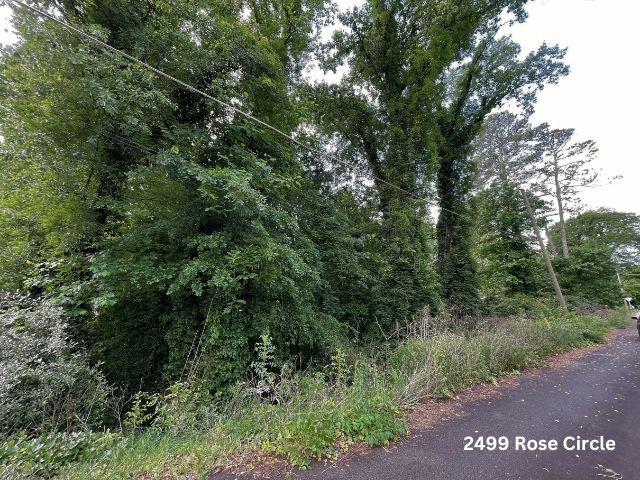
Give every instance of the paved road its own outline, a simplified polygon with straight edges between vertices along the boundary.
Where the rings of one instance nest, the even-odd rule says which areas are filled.
[[[581,480],[613,478],[631,480],[640,479],[640,342],[635,328],[618,332],[611,343],[593,350],[567,367],[544,370],[536,375],[525,375],[517,387],[505,391],[504,395],[487,399],[465,406],[465,415],[442,423],[434,429],[416,433],[388,451],[380,448],[349,459],[346,465],[328,468],[321,463],[298,475],[302,479],[352,480],[433,479],[472,480],[520,479],[524,480],[571,479]],[[579,436],[585,439],[604,437],[615,441],[615,451],[565,451],[561,443],[566,436]],[[507,451],[463,451],[464,437],[481,436],[507,436],[512,443]],[[530,439],[557,439],[560,443],[559,450],[554,452],[515,451],[513,444],[516,435]],[[599,464],[611,471],[599,469]]]

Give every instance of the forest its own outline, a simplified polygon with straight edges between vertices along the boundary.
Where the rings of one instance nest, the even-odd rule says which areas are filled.
[[[595,141],[581,140],[573,129],[533,123],[537,94],[570,73],[562,46],[542,44],[536,51],[526,52],[506,33],[510,25],[526,21],[525,0],[367,0],[347,10],[327,0],[9,0],[18,41],[0,51],[0,440],[0,473],[10,478],[194,478],[257,451],[299,466],[332,455],[354,440],[379,446],[406,434],[405,411],[424,395],[449,396],[464,385],[492,380],[557,351],[602,340],[605,331],[620,321],[608,310],[622,308],[624,296],[640,300],[640,215],[583,206],[580,192],[608,181],[592,163],[599,153]],[[560,308],[542,253],[547,250],[568,310]],[[527,213],[523,190],[530,201],[532,216]],[[533,228],[542,232],[542,250]]]

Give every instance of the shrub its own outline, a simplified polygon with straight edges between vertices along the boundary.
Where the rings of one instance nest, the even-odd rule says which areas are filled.
[[[20,431],[43,432],[52,432],[94,425],[102,420],[108,391],[105,380],[96,368],[90,366],[85,355],[68,337],[66,332],[67,326],[61,309],[48,299],[37,300],[17,294],[3,293],[0,297],[0,402],[0,433],[7,435]]]
[[[494,296],[486,298],[484,302],[484,312],[490,315],[507,316],[527,316],[538,315],[551,312],[554,308],[550,305],[556,299],[549,299],[537,298],[521,294],[514,294],[506,296]]]
[[[371,446],[385,445],[398,438],[408,433],[407,421],[404,417],[402,409],[393,404],[389,399],[382,396],[377,395],[370,397],[364,396],[347,411],[340,423],[341,433],[351,439],[362,441]]]
[[[107,456],[117,444],[120,437],[113,433],[94,433],[83,431],[69,434],[53,434],[32,438],[22,435],[8,440],[0,445],[0,478],[6,479],[43,478],[49,478],[53,476],[63,467],[72,462],[85,461]]]

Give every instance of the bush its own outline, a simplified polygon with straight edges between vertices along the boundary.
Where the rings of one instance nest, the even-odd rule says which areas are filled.
[[[556,300],[549,298],[537,298],[526,295],[518,294],[504,296],[493,296],[485,299],[483,307],[484,312],[489,315],[505,316],[523,316],[528,317],[543,314],[549,314],[553,311]]]
[[[0,403],[0,434],[9,435],[21,431],[44,433],[82,428],[100,423],[103,417],[108,390],[105,380],[96,368],[90,366],[85,355],[68,337],[66,331],[67,327],[62,310],[49,299],[37,300],[17,294],[3,293],[0,297]]]
[[[55,475],[61,468],[70,463],[81,461],[86,462],[101,457],[108,456],[120,438],[114,433],[75,432],[71,434],[54,434],[31,438],[24,435],[10,439],[0,445],[0,478],[6,479],[43,478],[49,478]]]

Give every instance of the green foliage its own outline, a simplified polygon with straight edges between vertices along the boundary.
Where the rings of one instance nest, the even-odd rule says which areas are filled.
[[[69,434],[53,434],[31,438],[27,436],[18,436],[7,440],[0,445],[0,476],[5,479],[44,478],[53,478],[62,468],[71,463],[78,462],[89,462],[108,457],[118,444],[120,437],[114,433],[96,433],[82,431]]]
[[[336,353],[332,358],[331,367],[331,371],[333,378],[333,382],[338,390],[346,387],[350,372],[350,368],[347,364],[347,360],[346,355],[343,349],[339,348]]]
[[[93,456],[93,438],[74,443],[67,439],[18,440],[27,458],[45,467],[38,475],[54,475],[62,463],[79,463],[76,477],[125,478],[165,469],[172,476],[218,465],[222,460],[260,449],[282,455],[298,466],[333,455],[352,441],[383,445],[408,432],[404,410],[424,395],[451,396],[460,388],[518,368],[548,352],[602,338],[601,331],[567,321],[565,326],[534,320],[469,337],[449,332],[428,339],[400,341],[420,311],[438,312],[445,303],[455,318],[480,310],[480,293],[492,294],[486,304],[506,313],[539,308],[507,297],[535,293],[536,282],[526,228],[513,184],[479,196],[481,227],[474,237],[472,193],[475,170],[470,148],[488,113],[509,100],[529,111],[537,91],[566,73],[561,48],[544,46],[525,57],[511,40],[495,35],[506,13],[523,22],[525,0],[372,1],[339,16],[344,26],[327,45],[319,45],[320,27],[331,18],[335,7],[325,0],[173,0],[44,1],[53,13],[113,45],[323,151],[330,147],[336,150],[330,157],[310,154],[232,111],[18,8],[13,12],[20,41],[0,53],[0,169],[0,289],[19,289],[45,301],[28,308],[3,307],[0,365],[7,381],[0,389],[1,432],[75,430],[79,421],[90,426],[102,422],[106,394],[133,397],[124,415],[126,439],[104,458]],[[568,292],[581,296],[607,295],[609,266],[592,244],[562,266]],[[305,85],[302,73],[317,52],[328,70],[345,63],[350,67],[341,85]],[[380,346],[383,352],[376,360],[354,353],[347,344]],[[436,229],[427,219],[435,188],[441,207]],[[50,450],[53,457],[39,460],[40,450]],[[292,365],[310,369],[301,374]]]
[[[496,13],[489,10],[489,17],[476,33],[478,38],[470,39],[463,52],[468,61],[455,66],[448,72],[449,88],[447,101],[438,107],[438,133],[437,152],[440,160],[437,181],[441,212],[438,221],[438,269],[440,274],[443,294],[453,314],[462,315],[477,312],[478,296],[478,281],[470,244],[472,223],[468,218],[473,214],[469,206],[476,166],[471,155],[472,144],[487,116],[491,111],[509,101],[519,104],[525,112],[530,112],[538,91],[542,90],[547,83],[555,83],[569,71],[563,61],[565,50],[544,44],[536,51],[522,58],[520,46],[507,37],[499,37]]]
[[[357,355],[350,356],[346,368],[338,353],[327,378],[320,372],[276,375],[273,384],[275,402],[267,401],[246,385],[238,385],[233,395],[215,405],[201,404],[198,423],[194,424],[195,430],[152,429],[122,444],[108,457],[93,462],[73,464],[60,478],[77,478],[89,471],[94,478],[124,478],[145,474],[150,475],[170,472],[177,476],[207,471],[233,459],[240,462],[252,462],[260,450],[285,456],[295,466],[306,467],[314,459],[334,457],[352,442],[363,441],[371,445],[384,445],[408,433],[405,412],[426,396],[437,397],[453,396],[461,389],[479,382],[494,381],[501,375],[510,375],[530,364],[539,364],[547,356],[572,348],[604,342],[604,332],[613,327],[626,327],[629,322],[616,312],[610,317],[563,316],[558,310],[541,304],[542,310],[531,309],[528,316],[501,320],[471,333],[440,332],[426,338],[409,338],[377,361]],[[186,385],[177,386],[181,398],[187,398],[187,391],[197,391]],[[345,384],[340,386],[337,379],[345,377]],[[335,375],[344,369],[350,373]]]
[[[477,228],[478,244],[476,248],[483,294],[491,296],[508,296],[516,294],[535,294],[538,286],[539,255],[530,247],[533,242],[530,223],[519,191],[516,185],[505,181],[496,183],[479,194],[476,200],[478,207],[478,224]]]
[[[400,437],[408,434],[408,428],[406,420],[402,414],[402,410],[396,406],[388,399],[377,397],[365,397],[360,403],[356,403],[346,414],[344,419],[341,423],[341,429],[348,438],[364,442],[370,446],[386,445]]]
[[[257,354],[257,359],[251,365],[252,370],[256,373],[256,383],[255,392],[261,396],[271,393],[275,386],[276,374],[273,370],[275,366],[274,363],[274,354],[276,350],[271,337],[267,334],[263,334],[255,347]]]
[[[209,402],[209,397],[202,384],[182,382],[177,382],[170,386],[155,405],[155,416],[152,426],[154,430],[158,430],[166,434],[174,436],[186,435],[199,429]]]
[[[144,426],[148,426],[153,420],[156,414],[155,410],[160,399],[158,394],[151,394],[144,392],[137,392],[132,398],[132,404],[125,417],[124,424],[124,428],[129,428],[134,432]]]
[[[586,243],[579,246],[574,246],[571,250],[571,256],[567,258],[561,257],[554,258],[554,266],[564,293],[569,296],[579,297],[595,304],[614,306],[620,304],[620,292],[616,277],[616,266],[612,258],[612,248]]]
[[[298,156],[263,130],[231,116],[219,106],[76,38],[70,33],[19,8],[15,18],[21,41],[3,54],[0,69],[3,90],[1,164],[7,174],[0,185],[1,229],[11,232],[0,240],[0,287],[28,287],[33,293],[52,292],[74,318],[72,335],[86,343],[112,382],[125,391],[161,390],[180,377],[193,343],[200,344],[198,365],[213,390],[222,390],[241,378],[254,357],[253,346],[263,331],[271,330],[283,358],[299,355],[306,360],[326,356],[346,333],[323,302],[324,280],[332,275],[312,239],[318,231],[304,231],[298,219],[314,212],[313,196],[331,206],[331,195],[309,181]],[[245,7],[237,2],[130,2],[55,4],[62,15],[76,25],[214,95],[237,105],[289,132],[301,121],[290,87],[298,81],[300,69],[316,41],[317,26],[329,12],[325,1],[251,2]]]
[[[587,243],[603,247],[611,247],[615,261],[625,267],[637,265],[640,261],[640,218],[637,214],[620,212],[604,209],[583,212],[567,220],[567,239],[570,249]],[[550,241],[560,246],[560,238],[559,225],[554,225],[550,230]]]
[[[528,317],[540,314],[552,315],[553,311],[557,306],[557,301],[554,297],[540,298],[522,294],[515,294],[506,296],[501,295],[488,297],[484,303],[485,312],[490,315],[496,315],[500,317],[506,317],[519,316]]]
[[[640,303],[640,267],[634,267],[623,270],[621,273],[624,291],[624,295],[632,298],[633,299],[632,303],[635,305]]]
[[[340,17],[352,31],[340,31],[324,50],[327,69],[345,60],[352,68],[341,86],[304,87],[301,74],[313,51],[320,51],[318,27],[331,18],[333,7],[323,0],[227,2],[54,2],[52,9],[79,27],[189,83],[292,134],[311,121],[319,134],[305,138],[320,149],[338,133],[338,155],[376,177],[373,187],[353,188],[343,161],[328,176],[325,159],[300,155],[290,144],[204,98],[77,37],[65,29],[17,8],[14,22],[21,40],[1,54],[0,83],[3,93],[0,164],[7,173],[0,186],[1,230],[9,232],[0,239],[0,288],[17,287],[54,295],[72,319],[72,336],[86,345],[111,382],[127,393],[162,390],[180,378],[186,364],[199,370],[212,392],[226,393],[255,360],[254,346],[264,331],[271,332],[280,365],[293,358],[323,362],[350,335],[358,341],[392,337],[426,307],[435,312],[441,307],[440,294],[468,308],[477,306],[477,284],[466,226],[443,213],[437,233],[427,221],[426,197],[438,167],[463,154],[485,112],[507,98],[530,102],[525,85],[537,89],[562,73],[561,50],[545,47],[519,62],[517,46],[505,39],[490,43],[475,69],[460,68],[448,79],[451,66],[472,54],[475,38],[497,22],[504,9],[523,20],[523,1],[423,4],[424,9],[403,8],[404,2],[372,2]],[[471,169],[458,165],[452,178],[460,212],[467,213],[465,193]],[[472,75],[462,111],[474,126],[468,130],[447,106],[464,88],[463,76]],[[435,244],[435,237],[450,229],[456,245]],[[374,99],[361,94],[363,86],[375,92]],[[433,270],[438,254],[441,278]]]
[[[101,372],[90,365],[86,353],[68,337],[68,323],[61,308],[46,298],[37,300],[15,293],[11,294],[0,294],[0,386],[0,437],[20,431],[43,433],[67,431],[99,425],[105,418],[107,397],[112,393]]]

